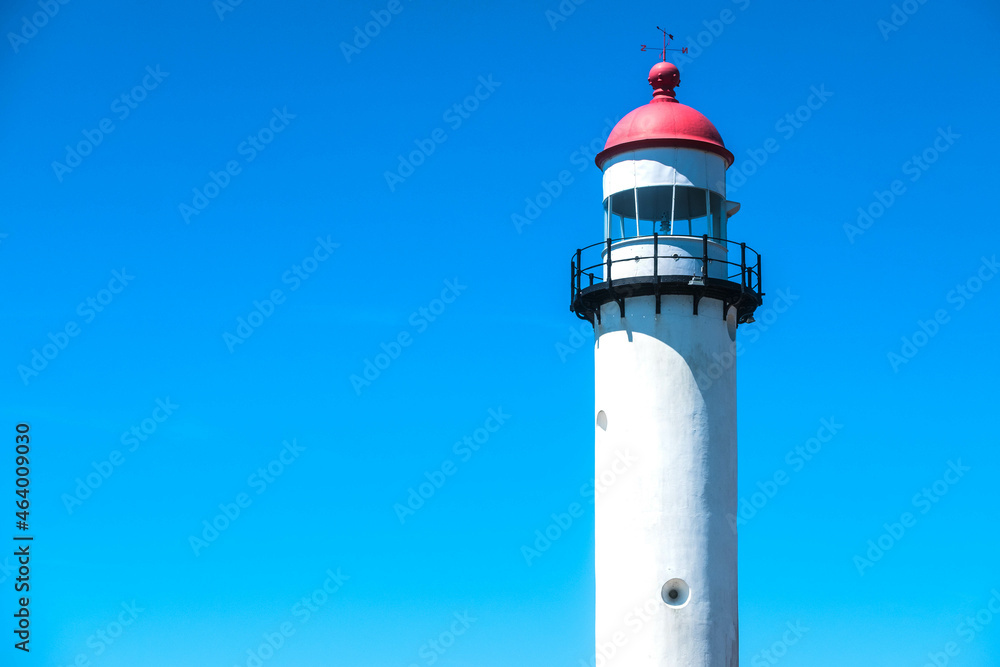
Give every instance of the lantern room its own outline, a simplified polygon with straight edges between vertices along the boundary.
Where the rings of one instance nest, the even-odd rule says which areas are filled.
[[[596,158],[597,165],[603,172],[605,238],[624,239],[653,234],[699,236],[707,234],[710,238],[725,239],[728,218],[738,210],[738,204],[726,201],[725,174],[733,159],[716,128],[706,117],[694,109],[677,102],[674,90],[680,83],[679,71],[672,63],[660,62],[653,67],[648,77],[654,92],[652,101],[626,115],[610,133],[605,148]]]
[[[604,210],[605,238],[623,239],[654,234],[700,236],[707,234],[710,238],[726,239],[726,222],[738,207],[725,199],[725,162],[718,156],[695,149],[677,148],[643,148],[611,157],[604,164]]]

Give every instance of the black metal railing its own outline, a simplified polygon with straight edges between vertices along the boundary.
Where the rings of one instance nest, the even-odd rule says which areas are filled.
[[[715,278],[731,283],[735,289],[738,284],[741,291],[751,291],[759,297],[763,295],[761,277],[761,255],[745,244],[706,235],[699,236],[661,235],[655,233],[651,236],[644,236],[615,240],[610,239],[578,249],[571,260],[571,310],[576,310],[578,300],[584,290],[602,283],[613,292],[614,280],[613,264],[641,259],[652,259],[653,273],[648,276],[623,275],[618,279],[627,278],[634,280],[646,279],[658,285],[662,278],[688,276],[697,283],[712,278],[710,267],[714,265],[724,265],[726,278]],[[662,259],[659,255],[661,239],[665,239],[668,243],[676,240],[701,241],[702,256],[674,256]],[[623,242],[632,242],[645,239],[651,240],[653,248],[652,257],[635,256],[612,259],[612,248]],[[690,274],[673,271],[662,271],[661,259],[696,261],[696,271]],[[709,250],[709,241],[726,247],[727,256],[738,247],[740,255],[740,262],[710,257]],[[600,269],[604,269],[604,279],[594,273]],[[592,264],[595,255],[603,255],[598,262]]]

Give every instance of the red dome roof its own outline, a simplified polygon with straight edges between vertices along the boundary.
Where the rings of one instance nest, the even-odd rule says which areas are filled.
[[[672,63],[659,62],[650,70],[649,81],[654,89],[653,101],[632,111],[619,121],[609,135],[604,150],[596,156],[597,166],[603,168],[604,162],[616,155],[641,148],[656,147],[690,147],[715,153],[726,159],[727,167],[733,163],[735,157],[726,148],[718,131],[706,117],[694,109],[677,102],[673,89],[680,84],[679,70]]]

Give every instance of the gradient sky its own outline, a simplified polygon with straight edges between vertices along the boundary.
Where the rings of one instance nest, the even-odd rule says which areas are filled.
[[[999,9],[986,0],[812,3],[719,0],[699,3],[495,3],[371,2],[56,2],[29,27],[43,2],[4,2],[0,271],[5,290],[0,411],[9,436],[0,460],[9,490],[6,541],[13,532],[14,425],[28,421],[32,432],[33,632],[30,657],[0,646],[1,664],[100,666],[251,665],[266,635],[281,645],[266,666],[578,666],[593,660],[593,511],[585,486],[593,476],[593,365],[588,330],[568,309],[568,259],[602,235],[600,172],[591,161],[611,123],[649,99],[648,73],[661,24],[688,46],[678,98],[712,119],[738,160],[730,172],[730,197],[744,204],[729,233],[764,254],[765,306],[739,336],[740,495],[761,506],[740,524],[741,655],[745,665],[922,665],[946,649],[950,665],[992,666],[1000,655],[1000,619],[963,626],[1000,591],[996,414],[998,280],[990,266],[1000,247],[994,198]],[[521,549],[575,502],[583,514],[529,564]],[[807,461],[798,454],[826,421],[838,431]],[[413,488],[440,484],[412,515],[399,512]],[[13,578],[2,569],[0,616],[14,612]],[[538,196],[565,170],[569,181],[551,202]],[[379,19],[378,34],[347,49],[367,23]],[[524,226],[527,200],[548,204]],[[210,542],[203,521],[224,526]],[[788,623],[804,634],[788,646]],[[412,172],[400,160],[419,150]]]

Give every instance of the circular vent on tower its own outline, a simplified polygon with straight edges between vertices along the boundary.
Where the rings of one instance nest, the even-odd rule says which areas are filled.
[[[666,582],[661,589],[661,597],[668,606],[679,608],[685,606],[690,597],[690,589],[686,582],[679,578],[675,578]]]

